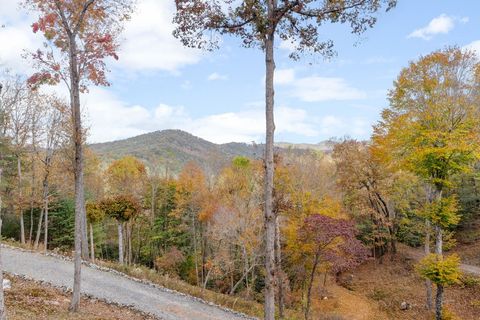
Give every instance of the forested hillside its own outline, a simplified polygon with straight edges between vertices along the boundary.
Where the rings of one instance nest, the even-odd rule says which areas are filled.
[[[95,144],[89,146],[105,163],[129,155],[134,156],[144,161],[148,166],[155,164],[167,171],[177,174],[186,163],[193,161],[201,165],[204,170],[217,172],[221,167],[226,165],[237,156],[242,156],[254,159],[260,159],[263,155],[265,147],[261,144],[251,144],[234,142],[223,144],[216,144],[205,140],[183,131],[179,130],[163,130],[117,141]],[[327,151],[331,150],[331,145],[323,143],[316,145],[285,143],[278,143],[276,151],[283,154],[288,153],[302,154],[310,150],[323,151]]]
[[[390,19],[398,19],[391,29],[381,31],[385,40],[422,12],[424,2],[416,2],[408,17],[383,14],[397,7],[397,0],[243,0],[175,0],[165,7],[166,0],[22,0],[18,9],[9,7],[10,23],[21,21],[14,32],[0,22],[0,42],[5,28],[13,33],[25,28],[40,36],[43,43],[32,41],[34,49],[21,52],[30,67],[0,71],[0,320],[13,319],[155,318],[173,320],[237,320],[242,319],[303,320],[479,320],[480,316],[480,54],[480,40],[464,46],[433,47],[432,38],[466,26],[470,17],[441,14],[425,26],[397,39],[428,41],[429,46],[406,45],[408,54],[388,68],[391,58],[371,56],[383,47],[383,41],[367,56],[328,65],[337,54],[333,41],[323,36],[348,31],[357,36]],[[164,63],[150,52],[158,44],[162,50],[179,50],[168,57],[168,66],[156,64],[153,72],[144,63]],[[290,62],[315,54],[325,58],[323,68],[315,69],[312,63],[290,68]],[[185,130],[165,129],[122,140],[93,144],[88,141],[107,141],[127,132],[144,132],[163,128],[181,128]],[[232,56],[234,37],[256,54]],[[124,32],[131,39],[126,60],[119,59]],[[356,67],[358,89],[336,73],[347,75]],[[216,106],[233,104],[237,107],[219,114]],[[193,113],[181,105],[187,100],[199,107]],[[275,137],[288,137],[304,143],[276,142]],[[0,19],[4,19],[3,9],[12,2],[0,0]],[[108,77],[111,62],[117,64],[110,83]],[[334,133],[341,138],[315,143]],[[350,38],[345,36],[339,47],[343,51]],[[231,71],[230,75],[214,72],[212,68]],[[175,64],[188,56],[181,70]],[[245,141],[218,144],[207,141]],[[218,113],[203,114],[205,107]],[[0,43],[0,60],[6,47]],[[173,104],[157,103],[160,98]]]

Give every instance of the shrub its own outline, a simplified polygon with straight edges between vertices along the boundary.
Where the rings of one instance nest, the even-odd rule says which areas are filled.
[[[455,254],[445,257],[438,255],[434,254],[430,254],[420,261],[416,268],[420,275],[426,279],[430,279],[433,283],[437,284],[446,285],[451,285],[460,282],[460,274],[459,270],[460,258]]]

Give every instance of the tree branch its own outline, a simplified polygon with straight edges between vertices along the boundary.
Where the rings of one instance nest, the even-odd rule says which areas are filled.
[[[351,4],[351,5],[333,9],[327,10],[321,11],[323,10],[312,10],[304,11],[298,10],[300,11],[294,11],[301,15],[313,18],[319,18],[327,14],[338,13],[342,12],[349,9],[355,8],[355,7],[363,5],[365,2],[365,0],[361,0],[361,1]]]
[[[85,4],[81,12],[75,27],[73,34],[76,35],[78,32],[82,23],[86,13],[89,7],[93,4],[95,0],[88,0]]]

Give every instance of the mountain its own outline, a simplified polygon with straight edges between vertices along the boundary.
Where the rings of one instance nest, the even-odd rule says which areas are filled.
[[[104,162],[109,162],[127,155],[131,155],[143,160],[150,164],[154,163],[161,167],[167,168],[170,170],[177,171],[183,167],[183,165],[190,161],[194,161],[200,164],[205,168],[213,170],[222,166],[236,156],[243,156],[255,158],[262,154],[263,147],[250,145],[243,143],[238,143],[216,144],[200,138],[186,132],[179,130],[164,130],[145,134],[130,138],[106,143],[91,144],[90,148],[99,155]]]
[[[199,163],[202,167],[208,171],[215,171],[229,162],[233,158],[237,156],[244,156],[252,158],[261,158],[263,154],[264,144],[255,145],[243,143],[236,143],[216,144],[200,138],[186,132],[179,130],[164,130],[145,134],[130,138],[111,142],[93,144],[89,147],[99,155],[104,162],[109,162],[127,155],[131,155],[143,160],[149,164],[155,164],[160,167],[178,172],[187,162],[192,161]],[[307,149],[319,150],[323,151],[327,150],[327,146],[321,143],[316,145],[280,143],[277,147],[277,151],[286,151],[300,153],[308,152]]]

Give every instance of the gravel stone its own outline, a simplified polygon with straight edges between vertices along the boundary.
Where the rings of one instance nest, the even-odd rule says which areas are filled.
[[[86,296],[114,304],[131,308],[163,320],[232,320],[255,319],[247,316],[188,295],[183,294],[148,282],[130,277],[120,272],[90,264],[85,264],[82,268],[82,294]],[[61,288],[70,293],[73,285],[73,264],[70,258],[64,257],[54,254],[46,256],[38,253],[6,246],[2,246],[1,250],[3,262],[3,268],[5,272],[26,278],[45,283]]]

